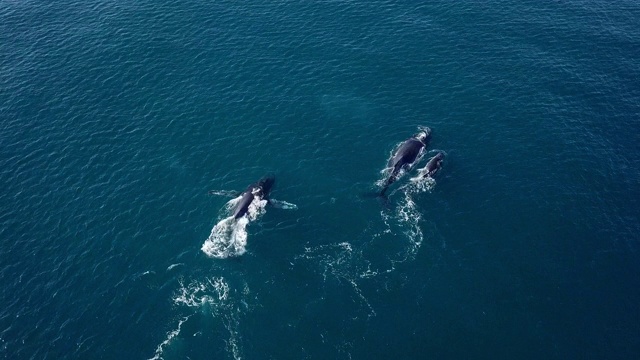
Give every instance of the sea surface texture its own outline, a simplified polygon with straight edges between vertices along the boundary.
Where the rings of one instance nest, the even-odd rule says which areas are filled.
[[[638,359],[640,345],[640,2],[627,0],[347,1],[221,0],[57,1],[0,0],[0,359]],[[425,125],[434,130],[423,161],[389,188],[386,199],[377,196],[391,152]],[[278,206],[256,201],[245,218],[229,219],[237,194],[268,173],[277,177],[271,196]],[[433,179],[411,180],[437,150],[445,153],[444,167]]]

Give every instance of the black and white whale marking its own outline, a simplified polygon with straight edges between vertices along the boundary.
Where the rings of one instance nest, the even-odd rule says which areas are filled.
[[[398,178],[402,169],[408,170],[420,160],[424,152],[431,135],[431,129],[427,127],[402,143],[388,162],[387,168],[390,172],[389,176],[385,182],[383,188],[379,194],[384,197],[384,194],[390,185],[398,179]]]
[[[213,190],[209,191],[209,195],[219,195],[237,198],[237,201],[232,199],[233,204],[230,212],[232,220],[237,220],[247,215],[250,211],[250,206],[255,203],[257,204],[265,200],[266,204],[277,208],[286,209],[297,209],[296,205],[285,201],[281,201],[273,199],[270,196],[271,191],[275,183],[275,176],[269,175],[248,186],[244,192],[221,190]]]
[[[269,194],[275,182],[275,178],[272,176],[268,176],[251,185],[241,194],[241,198],[235,206],[233,210],[233,218],[238,219],[245,215],[248,211],[251,204],[257,199],[258,201],[265,200],[269,203]]]

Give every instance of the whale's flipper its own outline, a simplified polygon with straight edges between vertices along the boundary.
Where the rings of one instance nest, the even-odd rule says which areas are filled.
[[[236,197],[240,195],[241,193],[242,192],[231,190],[211,190],[207,193],[210,195],[222,196],[229,197]]]
[[[280,209],[292,210],[296,210],[298,209],[297,205],[284,201],[273,199],[269,199],[269,204],[270,204],[274,207]]]

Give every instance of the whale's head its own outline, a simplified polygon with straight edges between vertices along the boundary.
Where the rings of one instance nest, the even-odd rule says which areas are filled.
[[[439,161],[444,159],[444,153],[442,152],[438,152],[433,158]]]
[[[259,188],[260,188],[262,193],[264,196],[268,196],[272,188],[275,183],[275,177],[271,175],[270,175],[263,177],[258,183]]]
[[[428,127],[423,127],[419,132],[414,135],[414,137],[423,143],[426,144],[429,139],[430,139],[431,135],[431,129]]]

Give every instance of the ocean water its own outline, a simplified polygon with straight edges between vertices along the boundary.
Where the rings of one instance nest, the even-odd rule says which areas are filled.
[[[0,359],[446,359],[634,359],[640,352],[640,6],[636,1],[387,1],[58,1],[0,0]],[[216,259],[201,250],[223,218],[229,197],[208,195],[208,191],[240,191],[269,172],[277,176],[272,198],[295,205],[296,209],[262,208],[245,228],[238,250]],[[421,126],[434,129],[428,152],[446,151],[445,165],[432,183],[412,184],[409,173],[390,188],[388,202],[370,196],[393,149]]]

